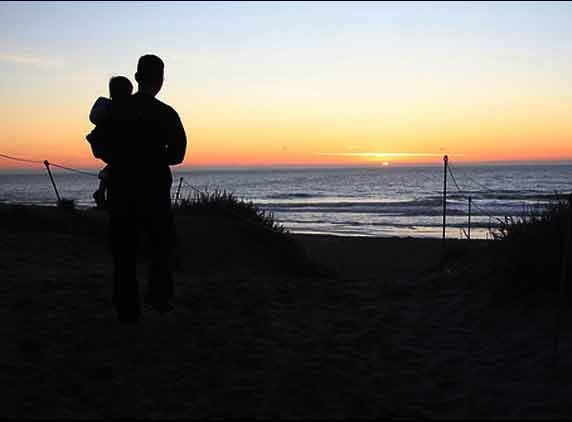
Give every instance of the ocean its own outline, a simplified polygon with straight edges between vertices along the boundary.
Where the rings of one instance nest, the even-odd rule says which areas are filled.
[[[328,168],[230,169],[184,171],[174,168],[173,198],[180,178],[184,180],[181,191],[181,197],[192,195],[195,190],[225,190],[242,199],[254,202],[258,206],[273,213],[276,219],[292,233],[313,233],[351,236],[408,237],[442,237],[443,193],[443,166],[413,167],[386,167],[373,168]],[[572,165],[495,165],[469,166],[451,165],[447,180],[447,238],[464,238],[468,233],[469,196],[471,200],[471,238],[489,238],[498,220],[540,209],[556,196],[563,196],[572,192]],[[56,205],[56,197],[46,171],[31,173],[0,173],[0,202],[45,205]],[[98,184],[97,177],[54,168],[54,178],[61,196],[74,200],[78,207],[95,207],[92,195]]]

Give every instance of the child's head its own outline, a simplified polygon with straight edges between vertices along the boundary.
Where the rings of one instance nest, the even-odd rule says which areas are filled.
[[[129,80],[129,79],[123,76],[115,76],[110,79],[109,84],[109,88],[110,96],[112,100],[123,100],[131,96],[133,90],[133,86]]]

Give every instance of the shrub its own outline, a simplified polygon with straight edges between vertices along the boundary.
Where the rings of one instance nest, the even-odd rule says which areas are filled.
[[[248,235],[241,237],[245,247],[257,259],[262,259],[273,264],[273,268],[279,268],[289,273],[300,275],[314,275],[321,274],[323,270],[317,268],[315,264],[310,260],[305,251],[295,238],[291,236],[285,228],[275,220],[274,215],[270,212],[259,208],[252,202],[239,199],[224,190],[215,190],[213,191],[197,192],[176,204],[173,208],[175,214],[191,216],[200,216],[219,217],[231,219],[237,230]]]
[[[500,292],[516,297],[529,296],[539,297],[548,294],[553,294],[559,290],[563,259],[570,261],[572,245],[570,234],[572,219],[571,207],[567,200],[558,197],[547,205],[530,209],[521,216],[516,218],[507,217],[499,221],[499,225],[492,233],[494,239],[500,240],[499,249],[496,262],[497,268],[501,270],[502,279],[496,282]],[[572,263],[567,262],[568,266],[567,273],[572,272]],[[569,244],[567,252],[564,247],[566,240]],[[565,252],[569,254],[564,257]]]
[[[245,201],[237,198],[231,193],[226,192],[226,190],[215,190],[211,192],[207,191],[197,192],[181,201],[173,207],[175,213],[187,215],[198,215],[221,216],[235,219],[256,229],[273,232],[279,234],[286,234],[287,230],[282,225],[275,221],[274,215],[271,212],[260,209],[250,201]]]

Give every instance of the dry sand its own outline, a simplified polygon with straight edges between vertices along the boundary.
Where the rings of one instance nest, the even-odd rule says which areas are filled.
[[[488,266],[495,249],[486,241],[449,241],[452,259],[442,265],[440,240],[351,238],[300,235],[295,238],[328,276],[293,275],[269,245],[259,244],[231,222],[199,217],[178,219],[184,270],[176,275],[176,311],[162,317],[147,309],[139,326],[118,325],[110,305],[110,260],[105,241],[105,216],[100,213],[65,214],[62,209],[0,206],[1,335],[4,340],[0,353],[3,417],[399,417],[563,417],[572,415],[572,322],[566,310],[557,363],[553,364],[554,310],[547,306],[506,305],[491,300],[487,279],[491,274]]]

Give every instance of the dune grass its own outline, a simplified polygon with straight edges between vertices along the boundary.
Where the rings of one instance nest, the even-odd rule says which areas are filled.
[[[287,233],[285,227],[277,222],[271,212],[259,208],[253,202],[240,199],[236,197],[233,193],[216,189],[212,191],[203,191],[197,192],[174,205],[174,209],[175,213],[187,215],[199,215],[222,216],[235,219],[254,228],[281,234]]]
[[[233,193],[216,189],[197,192],[174,205],[173,209],[175,216],[218,218],[230,222],[230,227],[244,234],[243,240],[246,246],[251,245],[255,246],[256,251],[255,255],[268,258],[278,267],[290,273],[313,275],[324,273],[324,269],[319,269],[308,257],[305,251],[285,227],[276,220],[272,212],[260,208],[251,201],[247,201],[236,197]],[[260,250],[265,248],[266,252]]]
[[[568,199],[560,197],[543,207],[535,207],[530,209],[517,218],[505,217],[493,233],[494,239],[502,241],[496,261],[497,268],[501,270],[502,280],[497,286],[499,293],[509,294],[515,298],[542,298],[548,295],[552,297],[560,288],[563,266],[570,267],[570,236],[572,217],[572,209]]]

